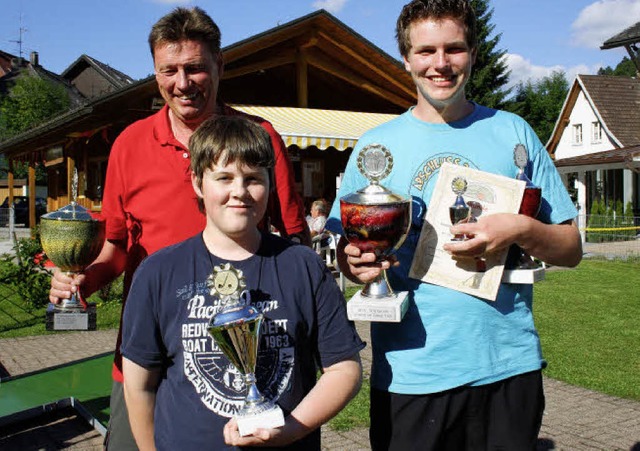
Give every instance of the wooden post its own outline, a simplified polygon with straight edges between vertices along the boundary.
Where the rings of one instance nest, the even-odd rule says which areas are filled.
[[[67,202],[62,204],[64,205],[69,204],[72,200],[72,185],[73,175],[75,167],[75,160],[72,156],[68,155],[66,158],[66,163],[67,175],[66,173],[67,181]]]
[[[300,48],[297,53],[296,62],[297,99],[298,108],[308,108],[308,65],[306,51]]]
[[[29,203],[29,227],[33,230],[36,225],[36,179],[35,162],[33,157],[29,158],[28,175],[28,185],[29,197],[28,195]]]
[[[8,163],[8,182],[9,196],[8,194],[9,202],[9,206],[12,206],[14,201],[14,179],[13,164],[13,160],[10,159]]]

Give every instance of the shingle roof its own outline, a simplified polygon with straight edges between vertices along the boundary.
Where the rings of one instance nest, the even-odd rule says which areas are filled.
[[[603,49],[608,49],[620,47],[629,44],[640,42],[640,21],[605,41],[600,48]]]
[[[84,105],[87,101],[78,90],[74,87],[66,80],[60,76],[46,69],[38,64],[34,65],[28,60],[23,59],[18,67],[13,68],[9,73],[0,78],[0,95],[8,91],[10,86],[19,77],[26,73],[30,76],[34,76],[61,86],[65,89],[69,96],[71,109]]]
[[[82,63],[86,64],[93,67],[107,80],[116,88],[121,88],[134,82],[134,80],[129,76],[96,59],[85,54],[83,54],[66,69],[62,72],[61,76],[67,78],[68,74],[79,68]]]
[[[557,167],[583,166],[588,165],[600,165],[609,164],[630,162],[640,157],[640,145],[637,146],[627,147],[620,149],[615,149],[589,154],[557,160],[554,162]]]
[[[17,58],[16,56],[0,50],[0,77],[11,71],[12,66],[12,59]]]
[[[608,130],[613,134],[623,147],[640,144],[640,80],[635,78],[616,76],[588,75],[578,75],[578,81],[582,86],[586,95],[591,101],[595,110]]]

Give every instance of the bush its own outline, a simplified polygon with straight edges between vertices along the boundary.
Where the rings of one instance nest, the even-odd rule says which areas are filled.
[[[26,304],[28,309],[35,309],[45,305],[49,302],[50,274],[44,267],[44,259],[35,257],[42,253],[42,249],[36,228],[34,230],[34,236],[30,238],[19,238],[14,246],[15,256],[5,254],[0,260],[0,282],[11,286]]]
[[[605,209],[604,211],[604,202],[602,202],[597,197],[593,202],[591,208],[590,215],[588,223],[588,228],[593,229],[601,228],[604,226],[603,221]],[[602,242],[604,238],[602,232],[587,231],[586,238],[587,242],[596,243]]]
[[[595,243],[630,240],[636,236],[637,231],[633,229],[634,225],[634,219],[632,205],[628,203],[625,211],[621,200],[604,202],[597,198],[593,202],[588,222],[588,229],[586,238],[587,242]]]

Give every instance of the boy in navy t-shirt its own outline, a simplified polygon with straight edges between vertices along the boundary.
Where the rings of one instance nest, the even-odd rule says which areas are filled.
[[[266,210],[274,160],[269,136],[260,126],[242,117],[217,117],[204,122],[190,139],[192,182],[198,202],[207,216],[203,233],[157,252],[141,263],[135,275],[123,318],[124,389],[131,426],[140,449],[224,449],[228,446],[263,446],[288,449],[320,449],[320,426],[339,412],[360,389],[361,367],[358,354],[364,345],[346,316],[345,301],[329,270],[311,249],[257,230]],[[208,321],[221,307],[219,298],[210,295],[206,282],[214,267],[229,263],[243,273],[253,304],[265,317],[261,330],[256,375],[260,392],[279,405],[285,413],[285,426],[273,429],[260,429],[252,435],[240,437],[234,415],[242,406],[247,389],[243,378],[209,336],[207,330]],[[316,380],[317,368],[323,369],[320,378]]]

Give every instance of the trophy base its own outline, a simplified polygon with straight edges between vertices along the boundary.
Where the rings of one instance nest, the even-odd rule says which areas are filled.
[[[251,434],[258,429],[267,429],[280,427],[285,424],[283,412],[277,404],[276,406],[260,413],[237,416],[237,424],[240,436],[246,436]]]
[[[545,279],[545,268],[541,266],[533,269],[505,269],[503,273],[502,280],[503,283],[516,284],[532,284]]]
[[[347,311],[348,319],[354,321],[387,322],[400,322],[407,311],[409,302],[408,297],[408,292],[398,292],[393,296],[378,298],[366,297],[362,295],[362,290],[359,290],[347,303]]]
[[[46,330],[53,331],[82,330],[96,330],[96,307],[95,303],[89,303],[86,310],[80,309],[75,309],[61,308],[52,304],[47,307],[46,316]]]

